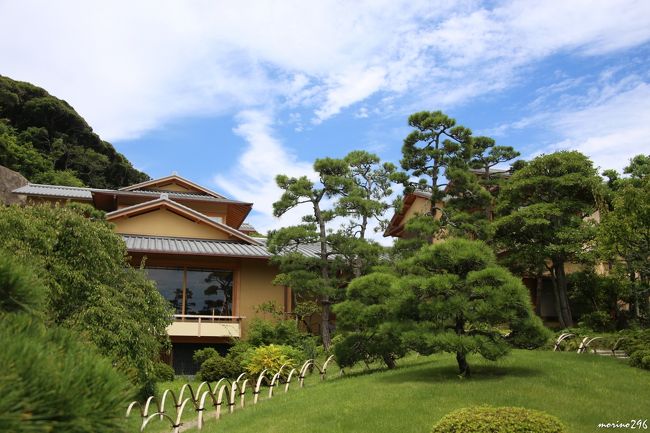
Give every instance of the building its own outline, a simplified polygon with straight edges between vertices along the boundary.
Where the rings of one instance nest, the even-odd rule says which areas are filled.
[[[196,368],[190,360],[194,351],[207,345],[223,345],[246,334],[247,326],[256,314],[256,307],[264,302],[273,301],[287,312],[292,310],[292,294],[290,288],[273,285],[273,280],[279,270],[268,262],[271,256],[267,249],[264,238],[254,237],[255,229],[244,221],[252,209],[253,204],[230,199],[177,175],[173,175],[114,190],[30,184],[17,188],[12,192],[25,197],[29,203],[63,203],[71,201],[86,203],[106,212],[106,219],[115,225],[115,231],[124,238],[133,266],[139,266],[143,263],[150,278],[156,281],[159,291],[175,308],[174,322],[167,329],[173,346],[171,362],[178,373],[191,373]],[[300,246],[303,254],[318,254],[307,246]]]

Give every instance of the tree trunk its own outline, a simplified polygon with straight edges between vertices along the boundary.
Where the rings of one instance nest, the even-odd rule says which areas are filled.
[[[314,215],[318,223],[319,227],[320,255],[321,276],[326,286],[329,284],[329,272],[327,258],[327,243],[325,223],[318,201],[313,203],[314,211]],[[331,305],[329,297],[326,293],[323,293],[321,300],[321,335],[325,350],[329,350],[331,343],[331,338],[329,330],[329,324]]]
[[[470,369],[469,365],[466,360],[466,356],[464,352],[458,351],[456,353],[456,359],[458,364],[460,375],[464,377],[470,377]],[[457,335],[461,335],[465,334],[464,325],[464,320],[461,318],[457,318],[455,327],[455,331]]]
[[[551,270],[553,291],[554,295],[554,305],[555,311],[559,321],[562,328],[567,328],[566,322],[565,322],[560,305],[560,298],[557,280],[555,277],[554,270]]]
[[[362,273],[363,261],[357,254],[353,261],[353,272],[354,278],[360,277]],[[359,239],[365,240],[365,233],[367,229],[368,220],[367,216],[362,216],[362,222],[360,226]]]
[[[324,297],[321,301],[322,306],[321,317],[321,337],[323,341],[323,345],[326,351],[330,349],[331,343],[331,337],[329,327],[330,316],[331,304],[328,297]]]
[[[389,369],[394,369],[396,366],[395,359],[389,354],[385,354],[382,356],[383,360],[388,368]]]
[[[541,275],[536,276],[536,283],[535,306],[535,311],[537,315],[541,317],[541,313],[542,313],[541,309],[542,299],[543,283],[543,279]]]
[[[557,281],[558,293],[560,300],[560,306],[564,321],[567,327],[573,327],[573,322],[570,307],[568,300],[567,287],[567,280],[564,267],[564,261],[560,261],[554,262],[554,269],[555,277]]]
[[[462,352],[456,352],[456,359],[458,364],[460,375],[464,377],[470,377],[470,367],[466,360],[466,355]]]

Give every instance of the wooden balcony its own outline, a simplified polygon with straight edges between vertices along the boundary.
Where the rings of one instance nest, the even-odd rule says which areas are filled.
[[[245,317],[237,316],[223,316],[201,315],[174,315],[175,321],[167,328],[167,332],[170,337],[222,337],[241,338],[241,321]]]

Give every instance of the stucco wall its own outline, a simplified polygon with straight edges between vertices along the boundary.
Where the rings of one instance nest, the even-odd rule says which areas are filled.
[[[242,260],[240,270],[240,280],[239,315],[247,317],[242,323],[244,337],[251,319],[256,316],[255,307],[265,302],[273,300],[283,309],[285,298],[285,291],[283,286],[276,286],[271,283],[278,272],[277,267],[268,264],[267,260]]]
[[[134,234],[160,236],[185,237],[192,238],[226,240],[230,238],[229,234],[203,223],[198,223],[190,220],[165,209],[161,209],[156,211],[134,216],[129,218],[125,217],[118,218],[111,220],[116,226],[116,232],[124,234]]]

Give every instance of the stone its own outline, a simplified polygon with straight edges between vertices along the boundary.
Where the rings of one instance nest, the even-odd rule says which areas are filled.
[[[24,204],[26,200],[25,196],[21,196],[12,193],[12,191],[29,183],[27,179],[19,173],[0,165],[0,202],[6,205],[17,204]]]

